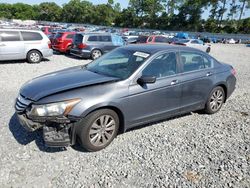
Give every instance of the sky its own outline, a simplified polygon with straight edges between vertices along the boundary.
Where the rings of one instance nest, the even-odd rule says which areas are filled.
[[[65,3],[69,2],[69,0],[0,0],[1,3],[15,3],[20,2],[33,5],[34,4],[40,4],[42,2],[54,2],[58,4],[59,5],[63,5]],[[129,0],[114,0],[114,3],[120,3],[122,8],[126,8],[128,6]],[[105,3],[105,4],[109,1],[107,0],[88,0],[94,4],[100,4]],[[205,10],[202,16],[203,19],[207,19],[209,15],[209,9],[208,9],[206,10]],[[249,8],[246,12],[245,10],[245,15],[243,15],[243,19],[244,18],[250,17],[250,10]]]

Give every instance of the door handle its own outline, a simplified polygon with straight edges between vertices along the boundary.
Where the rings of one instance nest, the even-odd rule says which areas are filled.
[[[214,73],[211,72],[207,72],[206,76],[210,76]]]
[[[173,80],[171,83],[171,85],[176,85],[178,82],[178,80]]]

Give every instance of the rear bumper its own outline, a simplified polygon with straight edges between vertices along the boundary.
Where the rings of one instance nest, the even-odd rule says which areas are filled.
[[[236,88],[236,82],[237,80],[235,76],[231,75],[227,80],[227,98],[229,98],[232,94]]]
[[[78,57],[83,58],[90,58],[91,55],[91,51],[87,50],[81,50],[75,49],[71,49],[70,51],[70,55],[71,54]]]
[[[62,46],[58,45],[52,45],[52,49],[60,52],[65,52],[68,50]]]
[[[46,49],[41,51],[43,55],[43,57],[48,57],[53,56],[53,49]]]

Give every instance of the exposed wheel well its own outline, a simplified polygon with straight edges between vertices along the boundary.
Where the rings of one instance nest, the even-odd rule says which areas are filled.
[[[218,84],[220,85],[216,85],[222,87],[225,93],[225,97],[224,102],[226,102],[227,96],[227,89],[226,85],[222,84]]]
[[[28,56],[29,52],[34,51],[35,51],[39,52],[42,57],[43,57],[43,55],[41,51],[36,49],[32,49],[28,51],[26,57]]]
[[[103,55],[103,51],[101,49],[97,48],[93,48],[91,51],[91,53],[95,50],[99,50]]]

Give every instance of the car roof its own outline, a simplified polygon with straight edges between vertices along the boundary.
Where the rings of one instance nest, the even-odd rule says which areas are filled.
[[[11,29],[0,29],[0,31],[18,31],[31,32],[36,32],[40,33],[43,31],[39,30],[25,29],[21,29],[13,28],[15,29],[9,28]]]
[[[189,50],[193,51],[202,52],[202,51],[197,49],[185,46],[174,45],[168,44],[132,44],[123,47],[121,48],[125,48],[129,50],[138,51],[143,51],[143,52],[151,54],[156,53],[160,51],[175,50]]]
[[[97,36],[101,35],[105,35],[107,36],[116,35],[114,34],[108,33],[102,32],[104,33],[90,32],[78,32],[75,34],[89,35],[99,35]]]

